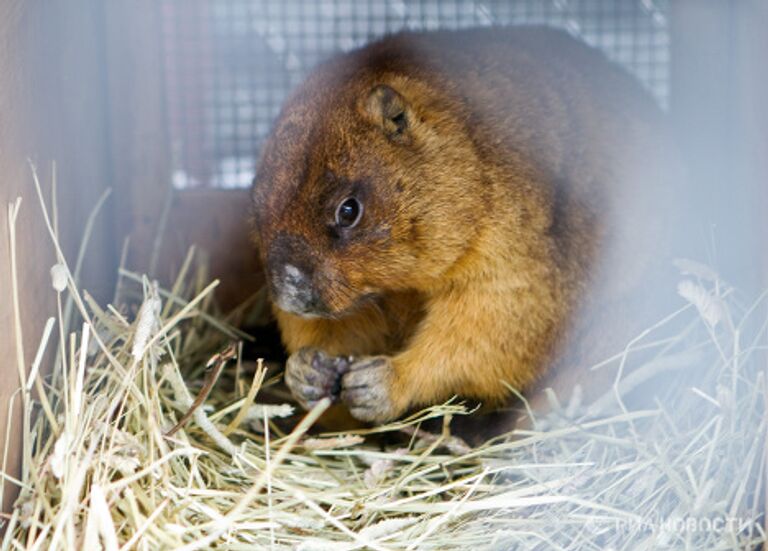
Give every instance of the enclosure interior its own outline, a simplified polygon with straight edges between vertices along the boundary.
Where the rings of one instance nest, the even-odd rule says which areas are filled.
[[[155,195],[154,213],[138,212],[116,232],[118,238],[147,220],[160,225],[165,238],[161,252],[149,253],[149,264],[164,260],[156,275],[163,276],[177,267],[187,246],[194,241],[211,254],[214,275],[226,277],[220,297],[226,305],[234,304],[260,283],[257,276],[245,287],[248,273],[259,274],[248,252],[247,231],[231,222],[243,219],[246,191],[255,173],[259,150],[286,96],[316,64],[338,52],[351,50],[383,35],[404,30],[440,29],[517,24],[541,24],[559,27],[595,46],[635,75],[673,119],[701,194],[691,198],[691,209],[706,210],[716,228],[710,236],[703,227],[700,247],[710,262],[724,266],[754,283],[744,263],[746,255],[722,244],[749,241],[744,229],[723,215],[723,209],[748,213],[751,199],[742,173],[744,152],[739,150],[738,119],[734,84],[726,81],[744,69],[734,64],[739,38],[729,28],[738,23],[735,6],[651,0],[490,1],[484,2],[376,1],[274,2],[270,1],[184,2],[164,0],[153,4],[156,21],[150,39],[158,75],[146,81],[148,98],[135,98],[140,109],[150,101],[160,102],[154,151],[162,151],[151,158],[161,182],[121,181],[124,160],[113,153],[115,185],[132,189],[132,209],[149,209],[142,197]],[[157,226],[135,242],[133,253],[139,258],[157,233]],[[109,108],[114,131],[125,121],[124,107],[114,101]],[[722,71],[723,79],[711,78]]]
[[[25,159],[34,159],[45,182],[52,177],[51,161],[56,160],[63,238],[70,256],[76,252],[85,218],[104,189],[113,190],[96,222],[82,284],[101,300],[109,297],[126,236],[131,235],[126,264],[168,282],[193,243],[209,258],[212,276],[223,279],[217,298],[225,309],[238,303],[261,285],[261,275],[247,233],[248,188],[255,170],[260,148],[285,97],[313,67],[336,52],[351,50],[389,32],[531,23],[558,26],[599,48],[634,74],[668,112],[699,192],[690,198],[690,208],[704,211],[712,226],[702,230],[702,260],[716,264],[724,276],[748,288],[765,281],[764,237],[768,228],[760,216],[766,206],[767,108],[757,100],[768,93],[765,65],[760,54],[768,50],[763,26],[768,20],[761,1],[661,0],[376,1],[172,0],[113,1],[77,0],[75,4],[13,1],[0,8],[0,34],[8,45],[0,55],[0,107],[10,115],[4,132],[0,132],[0,166],[4,180],[0,189],[6,202],[24,195],[24,250],[36,251],[21,263],[27,335],[38,335],[52,304],[34,290],[48,284],[49,248],[37,214]],[[7,372],[0,405],[0,426],[4,426],[16,374]],[[1,275],[3,327],[11,327],[8,274]],[[3,334],[0,352],[14,354],[14,337]],[[29,356],[34,353],[33,337],[24,342]],[[3,241],[0,256],[6,265],[7,244]]]

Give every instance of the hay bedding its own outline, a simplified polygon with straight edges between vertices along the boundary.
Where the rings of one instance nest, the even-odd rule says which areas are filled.
[[[325,404],[306,414],[296,411],[278,387],[279,371],[241,360],[238,343],[248,338],[233,327],[237,319],[218,316],[210,296],[214,286],[190,254],[171,289],[164,290],[121,267],[114,305],[100,306],[81,290],[60,252],[51,276],[59,301],[59,316],[48,323],[31,369],[18,358],[23,418],[12,421],[24,427],[22,478],[5,477],[20,488],[20,496],[5,522],[4,549],[377,549],[750,549],[764,541],[766,445],[766,304],[763,296],[746,310],[713,272],[691,262],[680,264],[684,279],[679,290],[688,303],[629,344],[622,353],[595,368],[616,370],[616,384],[600,401],[589,406],[580,403],[578,388],[563,405],[551,395],[552,411],[534,422],[534,429],[514,432],[473,449],[447,431],[449,417],[466,413],[460,402],[426,409],[411,418],[376,429],[342,434],[307,434]],[[639,385],[663,390],[652,408],[630,409],[624,400]],[[446,430],[437,435],[419,427],[428,418],[444,418]],[[42,378],[41,360],[46,349],[57,357],[52,374]],[[396,444],[382,446],[374,433],[398,436]],[[15,239],[15,205],[9,206],[11,240]],[[69,319],[66,304],[71,301],[75,314]]]

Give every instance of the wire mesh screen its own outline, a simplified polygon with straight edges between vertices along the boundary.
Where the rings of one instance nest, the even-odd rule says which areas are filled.
[[[563,28],[605,51],[609,57],[629,68],[652,92],[664,107],[668,96],[669,47],[668,0],[392,0],[161,0],[168,123],[173,155],[173,185],[177,188],[233,188],[250,186],[258,151],[287,94],[315,64],[336,52],[350,50],[384,34],[406,29],[429,29],[533,23],[543,23]]]

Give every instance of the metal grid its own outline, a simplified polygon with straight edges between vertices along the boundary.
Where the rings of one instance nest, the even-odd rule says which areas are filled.
[[[381,35],[405,29],[428,29],[532,23],[543,23],[561,27],[605,51],[609,57],[626,66],[652,91],[663,107],[667,104],[669,76],[669,51],[668,0],[323,0],[160,0],[166,81],[166,103],[173,158],[173,184],[177,189],[248,187],[253,176],[255,159],[285,96],[315,64],[336,52],[356,48]]]

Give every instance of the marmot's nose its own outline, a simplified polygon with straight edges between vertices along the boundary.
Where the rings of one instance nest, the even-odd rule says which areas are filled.
[[[324,307],[313,286],[312,278],[303,270],[287,262],[282,266],[277,268],[277,272],[271,276],[275,303],[282,310],[305,317],[312,317],[321,315],[324,311]]]
[[[282,279],[285,286],[292,287],[300,290],[310,286],[311,282],[305,271],[291,264],[285,264],[282,268]]]
[[[282,310],[302,316],[309,317],[322,315],[325,310],[324,305],[316,288],[312,266],[310,246],[302,237],[290,234],[277,235],[271,244],[267,262],[268,267],[270,288],[275,304]]]

